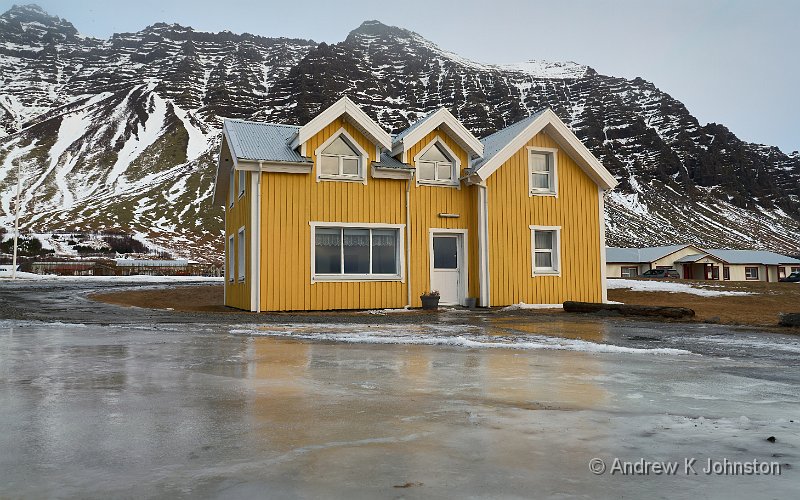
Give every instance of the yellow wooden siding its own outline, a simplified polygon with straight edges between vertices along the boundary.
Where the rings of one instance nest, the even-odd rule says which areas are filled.
[[[406,181],[371,178],[367,166],[367,186],[356,182],[324,181],[316,182],[316,170],[310,174],[262,173],[262,251],[261,302],[262,310],[326,310],[364,308],[397,308],[406,305],[406,287],[399,281],[325,282],[311,283],[311,232],[309,221],[324,222],[405,224],[405,195]],[[376,160],[376,147],[351,124],[339,118],[306,142],[306,154],[313,157],[316,149],[342,127],[368,152],[370,161]],[[405,259],[405,248],[401,248],[401,254]]]
[[[602,300],[602,289],[600,263],[600,223],[597,186],[568,155],[559,149],[557,156],[558,197],[548,196],[528,196],[528,155],[526,147],[558,148],[558,144],[543,132],[532,139],[505,163],[487,180],[489,209],[490,293],[492,306],[516,304],[520,302],[554,304],[569,300],[598,302]],[[561,226],[560,276],[532,276],[530,225]]]
[[[226,273],[225,280],[225,305],[241,309],[250,310],[250,282],[251,278],[250,269],[250,250],[249,243],[251,235],[250,214],[251,190],[249,185],[250,173],[245,174],[245,193],[239,198],[239,173],[234,171],[234,203],[231,209],[229,195],[226,195],[225,240]],[[238,236],[239,229],[245,226],[245,278],[242,283],[239,279],[238,249],[239,245]],[[229,250],[229,241],[231,235],[234,239],[234,279],[232,283],[229,279],[227,266],[230,261]]]
[[[421,307],[420,295],[424,292],[430,290],[430,228],[459,229],[467,229],[468,283],[467,297],[477,297],[479,288],[478,277],[477,188],[473,186],[466,186],[462,183],[461,188],[423,185],[417,186],[413,183],[410,195],[411,219],[411,247],[412,259],[411,274],[412,306]],[[413,166],[415,156],[437,137],[449,147],[451,151],[457,155],[461,163],[458,177],[469,164],[468,154],[450,137],[437,129],[427,135],[406,152],[406,161]],[[438,213],[458,214],[459,218],[440,218]]]

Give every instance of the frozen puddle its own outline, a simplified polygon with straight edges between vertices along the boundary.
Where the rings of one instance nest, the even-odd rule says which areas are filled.
[[[671,348],[638,348],[591,342],[583,340],[537,335],[485,335],[482,328],[466,325],[371,325],[349,324],[295,324],[291,325],[264,325],[251,328],[237,328],[230,330],[230,334],[257,336],[282,337],[314,341],[366,344],[392,344],[446,346],[469,348],[496,348],[530,350],[556,350],[607,353],[631,353],[669,355],[685,355],[694,353],[687,350]]]

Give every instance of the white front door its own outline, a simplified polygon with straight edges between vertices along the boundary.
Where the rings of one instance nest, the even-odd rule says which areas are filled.
[[[463,240],[460,234],[434,234],[432,236],[432,244],[431,289],[440,292],[440,305],[457,305],[463,302],[462,284]]]

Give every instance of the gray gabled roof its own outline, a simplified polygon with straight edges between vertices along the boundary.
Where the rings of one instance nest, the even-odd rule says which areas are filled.
[[[800,260],[772,252],[768,251],[742,250],[714,249],[707,249],[708,253],[731,264],[756,264],[769,265],[792,264],[800,264]]]
[[[439,110],[435,109],[416,121],[407,128],[392,137],[393,146],[399,142],[407,135],[414,130],[419,127],[423,124],[434,114]]]
[[[699,254],[693,254],[684,256],[674,261],[676,263],[693,263],[704,258],[709,257],[709,254],[705,253]]]
[[[613,263],[647,263],[652,262],[691,245],[686,244],[682,245],[672,245],[655,247],[637,248],[622,248],[608,247],[606,250],[606,261]]]
[[[308,163],[310,159],[302,156],[288,145],[292,136],[296,134],[299,128],[298,126],[246,121],[231,119],[225,119],[223,126],[225,133],[229,140],[229,145],[237,160]]]
[[[375,166],[387,168],[395,168],[407,170],[414,170],[412,166],[402,162],[393,157],[389,153],[383,152],[380,157],[379,162],[374,162],[373,165]]]
[[[758,264],[767,265],[800,264],[800,260],[768,251],[742,250],[716,249],[705,249],[694,246],[705,253],[687,255],[675,261],[677,263],[695,262],[707,256],[721,260],[729,264]],[[621,248],[607,247],[606,252],[606,261],[610,263],[650,263],[677,251],[694,245],[673,245],[656,247],[634,248]]]
[[[484,155],[473,164],[467,173],[473,172],[489,160],[511,141],[516,137],[529,125],[545,112],[549,108],[544,108],[521,120],[498,131],[480,140],[484,147]]]

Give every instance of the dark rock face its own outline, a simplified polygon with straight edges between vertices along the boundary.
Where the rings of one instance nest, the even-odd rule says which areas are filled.
[[[158,23],[136,33],[121,33],[104,40],[81,37],[72,25],[33,6],[14,7],[0,17],[0,162],[22,161],[25,179],[38,190],[26,200],[26,210],[37,215],[24,220],[25,227],[45,230],[68,226],[116,227],[137,230],[175,249],[176,238],[190,249],[217,252],[222,213],[210,203],[221,117],[243,118],[301,124],[346,94],[386,128],[396,132],[431,110],[446,106],[479,138],[549,105],[621,182],[621,186],[607,197],[607,238],[610,245],[646,245],[685,242],[717,247],[763,248],[796,253],[800,250],[800,154],[786,155],[776,148],[742,142],[721,124],[700,125],[682,104],[641,78],[630,80],[602,75],[588,67],[569,62],[549,63],[538,61],[512,66],[481,65],[444,51],[414,32],[367,20],[338,44],[230,33],[200,33],[188,27]],[[15,176],[0,176],[0,193],[14,189]]]

